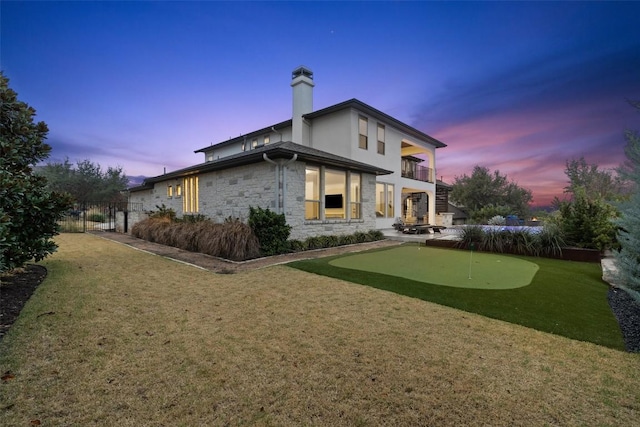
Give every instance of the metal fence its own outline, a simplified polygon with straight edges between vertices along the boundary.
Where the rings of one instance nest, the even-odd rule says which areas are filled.
[[[84,202],[75,204],[59,222],[61,232],[73,232],[102,231],[115,231],[118,214],[120,212],[124,214],[120,216],[124,222],[123,226],[126,233],[127,229],[127,220],[129,212],[142,212],[142,203],[116,202]]]

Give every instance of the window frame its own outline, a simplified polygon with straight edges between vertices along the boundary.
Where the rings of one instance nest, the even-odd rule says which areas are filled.
[[[358,119],[358,133],[359,137],[358,142],[358,147],[361,149],[368,150],[368,118],[359,114]],[[365,133],[363,135],[363,129]],[[362,128],[364,124],[364,129]]]
[[[384,124],[378,123],[377,126],[377,153],[385,156],[386,129],[386,128]],[[382,138],[381,135],[381,131],[382,133]]]
[[[183,213],[186,214],[199,213],[199,178],[196,174],[196,176],[190,176],[183,179],[184,190],[183,207]]]

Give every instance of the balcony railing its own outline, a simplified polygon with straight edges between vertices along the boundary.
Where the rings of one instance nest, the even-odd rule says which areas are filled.
[[[434,177],[433,168],[425,167],[417,165],[413,165],[412,167],[403,169],[401,175],[403,177],[420,181],[425,182],[434,183],[433,175]]]

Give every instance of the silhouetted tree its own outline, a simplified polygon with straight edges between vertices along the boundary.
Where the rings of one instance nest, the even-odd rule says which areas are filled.
[[[450,197],[453,202],[463,206],[474,220],[479,221],[486,220],[495,215],[515,214],[521,217],[527,217],[529,212],[529,204],[532,199],[531,191],[519,186],[514,182],[510,181],[497,170],[491,173],[488,168],[475,165],[471,175],[456,176],[451,190]]]
[[[108,167],[106,171],[102,169],[100,165],[89,160],[78,161],[75,166],[67,159],[61,163],[49,163],[37,171],[47,178],[49,188],[54,191],[65,192],[70,194],[76,202],[103,201],[113,202],[124,200],[124,196],[120,193],[128,188],[128,179],[121,167]]]

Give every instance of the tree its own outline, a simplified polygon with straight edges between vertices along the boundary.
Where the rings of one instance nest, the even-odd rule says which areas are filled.
[[[636,297],[640,299],[640,136],[637,131],[626,131],[625,136],[627,143],[625,147],[626,162],[618,170],[619,175],[632,184],[632,193],[628,200],[620,204],[621,215],[617,222],[619,228],[618,239],[621,249],[615,255],[620,278],[625,286],[636,292]],[[640,102],[632,102],[631,104],[640,110]]]
[[[612,201],[620,198],[624,192],[622,180],[618,177],[613,175],[611,171],[599,169],[598,164],[588,164],[583,156],[578,159],[566,160],[566,166],[565,173],[569,179],[569,185],[564,189],[566,193],[575,194],[578,188],[584,188],[587,198],[594,199],[599,199]]]
[[[108,167],[105,172],[100,165],[89,160],[78,161],[75,166],[67,159],[61,163],[50,163],[39,169],[38,173],[46,177],[50,190],[69,193],[76,202],[84,203],[90,201],[106,201],[111,202],[122,201],[124,196],[120,193],[128,187],[128,179],[121,167]]]
[[[602,251],[616,245],[616,226],[611,220],[617,216],[617,211],[612,205],[597,197],[588,197],[583,187],[577,187],[572,200],[559,202],[559,215],[557,221],[567,244],[581,248],[596,249]]]
[[[497,170],[492,173],[488,168],[475,165],[471,176],[464,175],[460,177],[456,176],[450,195],[451,200],[465,207],[472,218],[479,221],[485,221],[492,216],[497,215],[514,214],[525,218],[530,210],[528,205],[532,199],[531,191],[519,186],[514,182],[510,181]]]
[[[35,110],[25,103],[18,100],[16,92],[9,88],[9,80],[0,71],[0,273],[20,267],[32,259],[39,261],[55,251],[57,247],[51,238],[59,232],[57,222],[70,207],[70,199],[64,195],[49,191],[46,187],[46,179],[33,173],[33,166],[48,157],[51,147],[44,142],[48,131],[47,125],[43,122],[34,123]]]

